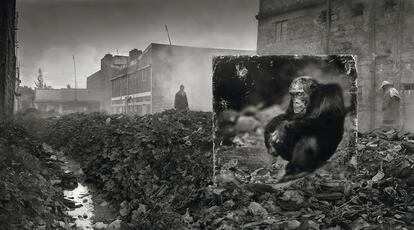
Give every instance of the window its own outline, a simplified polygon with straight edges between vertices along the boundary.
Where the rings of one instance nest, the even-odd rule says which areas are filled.
[[[327,12],[328,11],[325,10],[321,11],[321,12],[319,16],[319,21],[323,24],[325,24],[327,21]],[[329,21],[332,21],[332,16],[333,14],[331,9],[329,9]]]
[[[362,3],[357,3],[353,5],[351,9],[352,11],[352,17],[362,16],[364,12],[364,4]]]
[[[358,102],[362,102],[363,100],[363,94],[362,87],[360,86],[358,86],[357,99]]]
[[[146,112],[150,114],[151,112],[151,104],[147,104],[146,106],[147,106],[146,110],[148,111]]]
[[[278,42],[285,41],[287,37],[287,22],[286,20],[284,21],[279,21],[274,23],[274,27],[275,35],[274,33],[275,38],[275,42]]]
[[[142,105],[138,105],[138,110],[137,111],[138,115],[143,115],[142,110]]]
[[[403,84],[403,88],[405,91],[409,91],[414,90],[414,83],[403,83],[402,86]]]
[[[145,70],[143,71],[142,72],[142,82],[148,81],[147,80],[147,71]]]
[[[386,0],[384,3],[384,8],[386,12],[390,12],[397,11],[398,7],[398,5],[396,1],[394,0]]]

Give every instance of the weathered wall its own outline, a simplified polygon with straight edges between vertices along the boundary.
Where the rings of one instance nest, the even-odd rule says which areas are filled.
[[[101,102],[101,106],[102,110],[107,112],[111,112],[111,99],[112,89],[111,78],[115,77],[125,65],[127,63],[128,57],[124,56],[113,56],[107,53],[101,60],[101,69],[88,77],[87,78],[87,89],[95,90],[103,94]]]
[[[117,76],[111,80],[112,86],[112,97],[111,99],[112,113],[131,113],[141,115],[151,113],[151,47],[148,47],[144,53],[135,49],[130,52],[130,56],[131,60],[126,68],[122,69]]]
[[[212,111],[212,60],[213,56],[226,55],[254,55],[255,51],[219,49],[178,46],[173,46],[158,44],[152,44],[152,73],[153,79],[152,90],[153,104],[153,113],[173,108],[175,95],[178,91],[181,84],[185,85],[185,90],[187,94],[190,110],[208,111]]]
[[[6,1],[0,1],[0,117],[10,116],[13,114],[14,100],[15,95],[16,73],[16,34],[15,30],[16,18],[16,0],[8,0]]]
[[[261,0],[259,13],[257,17],[258,21],[258,39],[257,46],[258,54],[327,54],[357,54],[359,95],[358,106],[358,123],[360,131],[364,131],[381,126],[382,117],[381,112],[382,95],[378,88],[383,80],[388,80],[394,82],[395,86],[404,96],[401,114],[405,114],[405,129],[414,130],[414,120],[409,118],[414,116],[414,99],[411,90],[403,90],[410,88],[404,84],[414,83],[414,51],[414,2],[409,0],[352,0],[348,1],[340,0],[330,0],[331,9],[328,52],[326,48],[327,37],[326,32],[326,1],[310,0]],[[281,41],[276,41],[276,32],[275,23],[285,21],[285,39]]]

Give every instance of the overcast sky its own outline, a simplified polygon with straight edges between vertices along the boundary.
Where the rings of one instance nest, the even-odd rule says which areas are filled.
[[[86,77],[100,69],[100,59],[107,53],[126,55],[132,48],[144,49],[151,43],[169,43],[164,27],[164,23],[168,25],[172,43],[178,45],[198,46],[220,48],[248,49],[255,50],[257,38],[257,21],[254,16],[258,13],[258,0],[17,0],[19,15],[18,43],[19,42],[18,56],[21,67],[21,73],[22,85],[32,86],[37,74],[38,68],[42,69],[46,83],[56,88],[64,87],[68,84],[74,85],[74,76],[72,55],[75,55],[77,68],[78,87],[86,87]]]

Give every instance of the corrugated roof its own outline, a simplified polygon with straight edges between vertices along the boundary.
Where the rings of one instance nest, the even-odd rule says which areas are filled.
[[[66,89],[36,89],[35,92],[35,102],[59,102],[74,101],[75,99],[75,89],[68,89],[64,88]],[[96,91],[85,89],[76,89],[76,97],[77,101],[94,101],[99,102],[102,97],[102,93]]]

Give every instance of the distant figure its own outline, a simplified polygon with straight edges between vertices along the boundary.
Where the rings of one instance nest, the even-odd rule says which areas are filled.
[[[401,97],[398,91],[394,88],[392,83],[388,81],[383,81],[380,87],[380,89],[384,92],[383,99],[383,104],[382,108],[383,114],[383,119],[382,126],[385,128],[393,128],[398,129],[399,127],[400,109],[400,103]]]
[[[175,109],[181,111],[185,111],[189,110],[188,102],[186,94],[184,90],[184,85],[180,85],[180,90],[176,93],[175,97],[175,101],[174,105]]]

